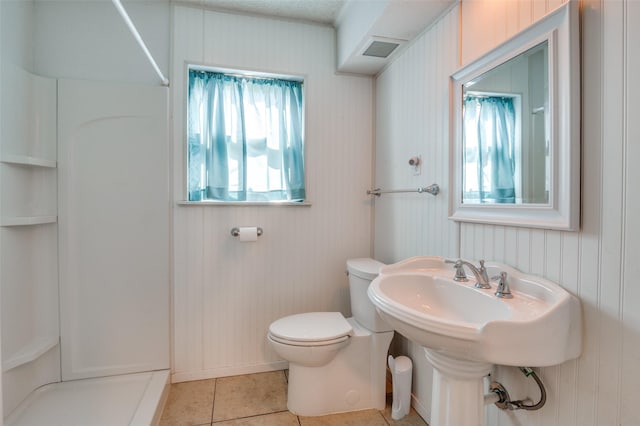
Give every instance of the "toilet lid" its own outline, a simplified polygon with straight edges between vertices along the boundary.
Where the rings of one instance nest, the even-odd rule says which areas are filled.
[[[269,326],[269,331],[272,336],[292,342],[314,342],[334,340],[353,334],[353,328],[340,312],[313,312],[288,316],[275,321]]]

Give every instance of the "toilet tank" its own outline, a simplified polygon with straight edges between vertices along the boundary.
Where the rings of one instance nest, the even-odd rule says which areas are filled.
[[[347,260],[347,268],[349,279],[350,294],[352,315],[357,322],[369,330],[375,332],[380,332],[391,331],[392,329],[379,315],[375,309],[367,294],[367,290],[372,280],[376,278],[379,270],[384,264],[373,259],[367,258],[360,258]]]

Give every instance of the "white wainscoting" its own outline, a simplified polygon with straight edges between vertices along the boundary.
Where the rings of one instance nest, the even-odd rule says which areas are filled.
[[[191,63],[305,76],[306,116],[306,171],[309,206],[174,206],[174,327],[173,382],[277,369],[287,367],[266,344],[268,324],[282,316],[299,312],[332,310],[350,314],[345,261],[351,257],[369,257],[371,252],[371,200],[365,193],[370,186],[372,170],[373,83],[370,77],[335,74],[335,32],[329,27],[249,16],[228,14],[175,5],[173,9],[173,167],[174,201],[185,200],[184,166],[185,137],[183,128],[186,80],[185,69]],[[235,226],[261,226],[265,233],[254,243],[241,243],[229,233]]]
[[[442,191],[436,196],[415,193],[397,194],[383,194],[375,203],[375,257],[389,263],[417,255],[440,255],[454,258],[458,249],[458,226],[448,220],[448,174],[449,102],[448,77],[456,69],[458,61],[458,33],[459,7],[455,7],[419,38],[377,78],[376,93],[376,161],[375,186],[385,189],[412,188],[438,182]],[[422,348],[403,338],[394,350],[411,358],[414,364],[413,375],[413,406],[426,419],[430,419],[431,381],[431,368],[427,363]],[[422,155],[422,175],[415,176],[407,161],[414,155]]]
[[[438,254],[452,256],[456,254],[458,241],[457,226],[448,219],[448,172],[449,130],[448,126],[449,102],[448,77],[456,69],[458,37],[456,32],[459,8],[456,7],[440,20],[426,33],[418,39],[377,78],[376,93],[376,151],[375,186],[384,189],[416,188],[435,183],[439,184],[441,192],[435,197],[426,193],[383,194],[375,203],[375,256],[383,261],[390,262],[416,255]],[[421,175],[415,176],[413,167],[408,164],[408,160],[415,155],[422,155]]]
[[[381,215],[376,204],[375,251],[388,260],[419,254],[458,255],[471,259],[485,258],[505,262],[527,272],[538,274],[558,282],[581,299],[584,313],[584,351],[580,358],[555,367],[540,369],[548,394],[547,406],[536,412],[504,412],[491,405],[487,411],[486,424],[491,426],[568,425],[593,426],[640,425],[637,403],[640,398],[640,369],[638,361],[640,350],[640,287],[636,281],[639,274],[640,201],[636,194],[640,177],[637,165],[640,160],[637,95],[639,90],[632,79],[640,70],[640,51],[635,47],[640,40],[640,3],[632,1],[586,1],[582,1],[582,98],[582,227],[580,233],[469,224],[459,225],[460,244],[458,254],[442,236],[443,212],[422,212],[414,206],[403,210],[398,199],[388,210],[396,209],[396,215]],[[466,63],[527,26],[558,5],[558,1],[496,1],[464,0],[461,4],[461,63]],[[423,43],[418,41],[392,64],[377,80],[377,94],[390,93],[376,103],[391,111],[401,107],[414,89],[405,79],[414,75],[428,76],[435,70],[447,74],[449,51],[426,64],[411,52]],[[514,368],[497,367],[493,378],[503,383],[514,398],[537,397],[536,389]],[[430,410],[430,370],[419,362],[415,365],[414,390],[418,404]],[[407,134],[417,134],[423,126],[448,129],[447,119],[436,120],[425,114],[407,121]],[[458,34],[457,10],[421,37],[427,41],[440,31]],[[398,139],[379,132],[377,136],[377,154],[400,149]],[[378,111],[377,130],[394,124],[403,113],[386,116]],[[412,235],[405,233],[406,245],[402,246],[392,238],[390,228],[415,229]],[[432,94],[420,89],[424,102],[420,109],[425,112],[434,110]],[[422,358],[422,354],[407,344],[410,356]],[[381,157],[376,164],[377,169],[385,168]],[[394,171],[396,179],[404,172],[397,167]],[[446,77],[439,81],[445,91]],[[451,230],[448,237],[455,238],[456,232]]]

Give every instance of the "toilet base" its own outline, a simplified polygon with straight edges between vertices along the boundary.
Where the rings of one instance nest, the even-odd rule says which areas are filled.
[[[321,367],[307,367],[290,363],[289,368],[288,399],[287,406],[292,413],[303,416],[316,416],[367,409],[384,409],[386,402],[386,361],[387,353],[394,331],[373,333],[358,324],[353,318],[348,318],[354,329],[354,334],[350,339],[349,344],[341,350],[331,362]]]

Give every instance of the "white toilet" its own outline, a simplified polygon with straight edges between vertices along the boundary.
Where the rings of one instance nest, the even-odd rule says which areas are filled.
[[[305,416],[315,416],[373,408],[381,410],[385,407],[386,373],[387,352],[393,336],[393,329],[381,319],[367,296],[367,289],[370,283],[378,274],[379,269],[383,264],[372,259],[353,259],[347,261],[352,313],[354,317],[346,318],[339,312],[314,312],[288,316],[275,321],[269,326],[268,341],[277,353],[289,363],[288,398],[288,409],[295,414]]]

